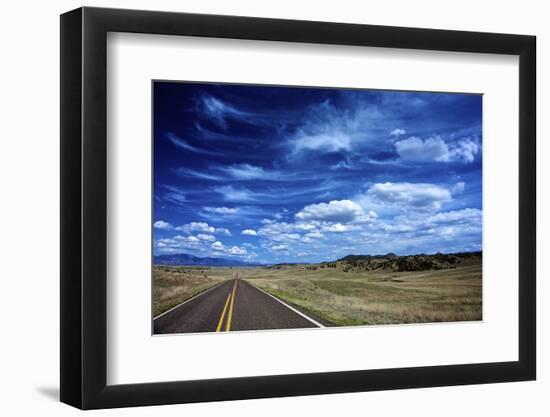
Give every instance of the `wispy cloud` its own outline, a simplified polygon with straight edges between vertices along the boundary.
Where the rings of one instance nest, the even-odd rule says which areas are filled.
[[[236,187],[231,185],[222,186],[214,187],[213,189],[216,193],[220,194],[223,200],[231,202],[250,202],[258,200],[258,196],[249,190],[243,187]]]
[[[215,97],[204,94],[201,98],[202,107],[206,115],[217,123],[220,127],[227,128],[227,121],[235,118],[242,119],[246,118],[248,114],[235,108],[230,104],[223,101]]]
[[[223,181],[227,179],[227,177],[220,176],[207,171],[201,171],[180,167],[175,170],[178,176],[183,177],[188,177],[195,178],[212,181]]]
[[[218,168],[229,176],[238,180],[276,180],[278,177],[277,173],[264,170],[262,167],[252,165],[245,163],[241,164],[235,164],[230,166]]]
[[[239,210],[238,208],[220,207],[205,207],[201,208],[206,212],[219,214],[228,215],[236,214]]]
[[[221,154],[218,152],[202,148],[199,148],[188,143],[188,142],[171,132],[167,132],[165,135],[166,137],[173,145],[182,150],[205,155],[210,155],[212,156],[217,155]]]
[[[163,199],[166,201],[176,205],[184,205],[188,202],[186,194],[184,191],[177,187],[172,186],[168,185],[165,185],[165,188],[169,191],[163,195]]]

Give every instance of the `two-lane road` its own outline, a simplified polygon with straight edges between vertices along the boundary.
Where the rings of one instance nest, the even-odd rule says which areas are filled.
[[[287,329],[323,327],[320,323],[247,282],[238,278],[225,281],[159,316],[154,319],[154,334],[236,331],[244,330]]]

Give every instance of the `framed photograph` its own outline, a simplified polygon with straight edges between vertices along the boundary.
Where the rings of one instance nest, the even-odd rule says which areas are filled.
[[[81,8],[61,15],[61,401],[85,409],[534,380],[536,375],[535,37],[529,36],[225,16],[92,8]]]

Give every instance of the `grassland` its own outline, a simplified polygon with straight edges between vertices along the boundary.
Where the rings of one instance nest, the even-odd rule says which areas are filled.
[[[199,267],[185,266],[155,266],[153,272],[153,316],[160,314],[203,291],[217,284],[232,275],[224,268]]]
[[[234,268],[187,266],[154,266],[154,293],[153,308],[155,316],[165,311],[224,280],[237,276],[329,324],[340,326],[465,321],[482,320],[482,274],[481,257],[472,257],[461,261],[458,265],[445,268],[415,271],[398,271],[387,268],[383,269],[367,270],[373,265],[353,261],[308,265],[278,265],[266,267]]]
[[[313,268],[305,265],[288,265],[265,268],[244,269],[240,271],[240,276],[257,286],[315,316],[333,324],[342,326],[357,325],[466,321],[482,320],[482,278],[481,262],[470,264],[450,269],[411,272],[373,271],[345,272],[346,266],[338,264],[332,268],[326,267]]]

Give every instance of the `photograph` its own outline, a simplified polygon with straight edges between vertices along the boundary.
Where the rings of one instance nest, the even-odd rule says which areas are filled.
[[[469,321],[482,321],[482,95],[478,94],[162,81],[153,80],[153,236],[152,299],[153,334],[220,332]]]

